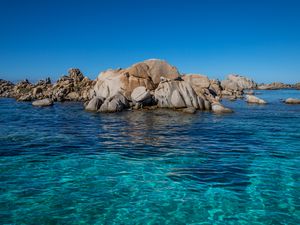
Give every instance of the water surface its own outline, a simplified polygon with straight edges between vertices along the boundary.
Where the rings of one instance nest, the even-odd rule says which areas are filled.
[[[192,115],[166,110],[139,112],[127,112],[112,114],[98,114],[85,112],[80,103],[58,103],[48,108],[36,108],[25,102],[17,102],[12,99],[0,99],[0,224],[173,224],[295,224],[300,224],[300,105],[285,105],[280,100],[289,97],[300,97],[300,91],[290,90],[279,91],[258,91],[258,96],[270,102],[266,106],[249,105],[241,100],[223,103],[233,109],[236,113],[225,115],[216,115],[202,111]]]

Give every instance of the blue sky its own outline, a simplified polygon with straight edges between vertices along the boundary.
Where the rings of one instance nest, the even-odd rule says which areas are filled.
[[[182,73],[201,73],[213,78],[224,78],[227,74],[234,73],[250,76],[258,82],[280,81],[290,83],[300,81],[300,1],[284,0],[237,1],[231,0],[169,0],[87,0],[83,1],[75,0],[52,0],[34,1],[0,0],[0,79],[19,80],[26,77],[35,80],[49,76],[55,80],[72,67],[80,68],[84,74],[93,79],[102,71],[110,68],[127,67],[136,62],[151,58],[157,58],[164,59],[176,66]]]

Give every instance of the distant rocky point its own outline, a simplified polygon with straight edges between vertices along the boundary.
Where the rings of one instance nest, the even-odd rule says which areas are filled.
[[[57,101],[83,101],[86,111],[105,112],[117,112],[129,109],[137,110],[142,109],[168,108],[176,110],[180,110],[186,113],[193,113],[197,110],[205,111],[211,111],[217,113],[228,113],[233,111],[223,106],[220,102],[224,97],[233,100],[238,98],[242,98],[246,90],[248,95],[246,101],[250,103],[263,104],[267,102],[254,96],[252,90],[256,89],[270,90],[286,88],[295,88],[300,89],[300,83],[292,85],[277,83],[259,85],[252,80],[244,76],[236,75],[229,75],[226,79],[222,81],[210,79],[206,76],[198,74],[180,74],[177,68],[162,60],[152,59],[137,63],[125,69],[110,69],[100,73],[97,79],[93,81],[83,75],[79,69],[70,69],[67,75],[63,76],[52,85],[50,78],[45,79],[33,84],[26,80],[20,82],[16,84],[0,79],[0,97],[6,97],[15,98],[19,101],[34,101],[32,105],[41,106],[48,106]]]

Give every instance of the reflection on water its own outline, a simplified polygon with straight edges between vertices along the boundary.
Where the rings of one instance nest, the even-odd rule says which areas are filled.
[[[128,112],[113,114],[97,114],[84,112],[80,103],[62,103],[49,108],[36,108],[27,103],[18,103],[10,99],[0,99],[0,220],[1,224],[201,224],[299,224],[300,218],[300,152],[300,130],[299,105],[285,105],[280,102],[279,98],[300,97],[299,91],[261,91],[260,97],[265,99],[270,103],[265,106],[248,105],[242,101],[223,103],[234,109],[235,114],[217,115],[205,112],[192,115],[167,110]]]

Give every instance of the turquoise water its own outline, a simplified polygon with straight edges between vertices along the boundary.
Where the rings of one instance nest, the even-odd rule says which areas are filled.
[[[289,97],[300,97],[300,91],[287,90],[283,91],[259,91],[259,96],[271,102],[266,106],[249,105],[240,100],[235,102],[224,102],[224,104],[235,110],[235,114],[219,115],[198,112],[195,116],[166,110],[143,112],[128,112],[112,114],[97,114],[85,112],[80,103],[59,103],[49,108],[34,108],[28,103],[16,102],[12,99],[0,99],[0,224],[178,224],[255,224],[300,224],[300,105],[285,105],[279,100]]]

